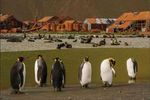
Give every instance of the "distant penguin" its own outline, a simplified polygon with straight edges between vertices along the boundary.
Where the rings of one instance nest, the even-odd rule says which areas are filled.
[[[82,63],[79,68],[79,71],[78,75],[80,83],[82,87],[88,88],[89,83],[91,83],[92,71],[91,63],[89,62],[89,58],[87,57],[85,57]]]
[[[129,78],[128,84],[129,83],[130,84],[131,83],[135,83],[136,79],[136,74],[138,70],[138,65],[136,60],[131,58],[130,58],[128,59],[127,60],[126,64],[127,66],[127,70]]]
[[[11,86],[13,90],[12,93],[16,94],[19,93],[24,93],[20,91],[24,88],[25,82],[26,72],[26,68],[24,62],[23,64],[24,58],[22,57],[18,57],[17,61],[15,63],[12,67],[10,73],[10,80]]]
[[[111,86],[112,85],[113,75],[114,74],[115,76],[115,70],[113,68],[115,64],[115,60],[113,58],[110,58],[103,60],[100,66],[100,75],[103,82],[104,86]]]
[[[51,82],[54,88],[54,92],[56,89],[57,91],[61,91],[62,86],[63,87],[65,80],[65,75],[63,67],[64,69],[64,67],[62,63],[59,58],[55,58],[55,61],[53,65],[52,64],[51,75]]]
[[[41,86],[46,85],[47,75],[47,65],[45,61],[42,56],[43,55],[38,55],[38,56],[35,62],[34,72],[35,74],[35,82],[39,85],[37,86],[43,87]]]

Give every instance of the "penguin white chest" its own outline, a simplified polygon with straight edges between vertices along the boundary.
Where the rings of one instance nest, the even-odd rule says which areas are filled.
[[[39,81],[37,75],[38,77],[37,73],[38,75],[38,60],[36,60],[35,63],[34,71],[35,75],[35,81],[39,86],[40,84],[40,79]]]
[[[81,85],[83,85],[91,82],[91,77],[92,73],[91,64],[90,62],[86,62],[83,66],[82,70],[81,83],[80,81]]]
[[[103,61],[100,66],[100,70],[101,74],[100,74],[103,82],[109,82],[107,83],[112,84],[113,74],[112,69],[110,65],[109,60],[107,60],[107,59]]]
[[[21,87],[20,88],[21,91],[23,89],[25,85],[26,75],[26,67],[24,63],[23,64],[23,83]]]
[[[135,77],[136,75],[136,73],[134,71],[134,64],[132,60],[130,59],[128,59],[127,62],[127,71],[129,76],[131,77]]]

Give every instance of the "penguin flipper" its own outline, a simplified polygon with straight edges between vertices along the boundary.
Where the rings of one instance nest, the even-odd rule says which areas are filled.
[[[133,62],[134,64],[133,68],[134,66],[134,73],[138,72],[138,65],[137,61],[134,60]]]
[[[114,69],[114,68],[111,67],[113,73],[116,78],[116,73]]]
[[[23,63],[22,62],[22,67],[20,71],[20,77],[21,81],[20,85],[20,89],[24,89],[23,88],[25,84],[26,72],[25,64]]]
[[[80,81],[82,76],[82,71],[84,64],[85,63],[82,63],[79,68],[78,77]]]

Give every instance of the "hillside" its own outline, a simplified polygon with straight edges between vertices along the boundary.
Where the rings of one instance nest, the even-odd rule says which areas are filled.
[[[1,13],[5,13],[12,14],[21,20],[26,20],[34,18],[37,14],[38,16],[38,18],[48,15],[67,15],[77,19],[83,19],[87,17],[99,16],[100,17],[117,17],[122,13],[126,11],[137,11],[150,10],[150,0],[14,0],[0,0],[0,7]]]

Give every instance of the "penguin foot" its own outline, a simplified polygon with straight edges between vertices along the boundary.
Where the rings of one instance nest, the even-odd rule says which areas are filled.
[[[86,85],[81,86],[81,88],[87,88],[85,89],[89,88],[88,84],[84,84]]]
[[[45,83],[43,84],[41,84],[40,87],[45,87],[49,86]]]
[[[128,84],[134,84],[135,82],[135,80],[130,80],[129,79]]]
[[[87,85],[86,83],[85,88],[89,88],[88,83]]]
[[[49,85],[45,83],[45,84],[42,85],[45,87],[47,87]]]
[[[40,85],[37,85],[35,86],[36,88],[41,87]]]
[[[103,87],[109,87],[109,85],[105,84],[103,85],[101,86]]]
[[[11,95],[16,94],[19,92],[17,91],[11,91],[10,94],[13,94]]]
[[[102,87],[106,87],[107,86],[103,84]]]
[[[62,88],[65,88],[64,84],[63,86],[62,84]]]
[[[61,92],[61,88],[57,88],[56,92],[57,90],[57,92]]]
[[[13,91],[9,94],[24,94],[24,92],[18,91]]]
[[[24,92],[18,91],[17,95],[18,94],[26,94]]]
[[[113,84],[108,84],[108,87],[111,87],[112,85]]]
[[[56,90],[56,88],[54,88],[54,93]]]
[[[111,87],[113,85],[108,83],[109,82],[104,82],[103,86],[101,87]]]
[[[43,87],[43,84],[40,84],[39,87]]]

